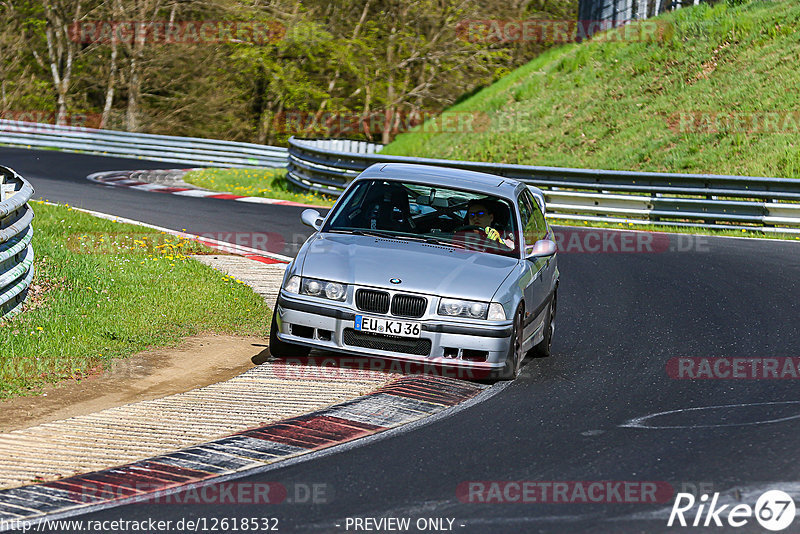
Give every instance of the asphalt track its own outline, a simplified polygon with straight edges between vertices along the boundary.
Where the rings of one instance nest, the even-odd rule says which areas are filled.
[[[215,518],[277,518],[279,532],[366,532],[347,526],[347,518],[406,517],[413,523],[420,518],[452,518],[455,532],[664,532],[672,498],[661,503],[573,502],[483,503],[465,502],[458,485],[471,481],[647,481],[668,483],[674,490],[697,488],[740,495],[771,485],[789,491],[800,478],[797,449],[800,432],[800,397],[796,380],[675,380],[666,374],[667,361],[680,356],[741,357],[800,356],[800,243],[703,237],[686,250],[645,253],[560,253],[561,278],[558,320],[552,358],[528,361],[520,378],[486,400],[414,428],[343,447],[236,481],[242,483],[278,482],[289,489],[289,499],[279,504],[196,504],[178,493],[167,503],[130,504],[72,518],[86,520],[203,520],[208,532]],[[41,197],[188,231],[275,231],[299,233],[299,208],[188,198],[99,186],[82,179],[92,171],[131,168],[164,168],[164,164],[50,152],[0,149],[0,161],[28,177]],[[679,428],[636,428],[623,425],[637,418],[673,410],[678,412],[649,420],[646,424]],[[325,496],[308,503],[303,488],[324,487]],[[717,528],[713,531],[762,532],[752,519],[745,529]],[[800,532],[799,519],[785,532]],[[686,411],[712,405],[726,408]]]

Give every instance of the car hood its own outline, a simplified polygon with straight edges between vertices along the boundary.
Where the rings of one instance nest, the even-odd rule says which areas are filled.
[[[488,253],[475,252],[418,242],[352,235],[318,234],[307,245],[302,270],[302,276],[337,281],[345,283],[477,300],[490,300],[501,284],[518,263],[516,259]],[[388,281],[393,278],[401,279],[401,283],[395,285]]]

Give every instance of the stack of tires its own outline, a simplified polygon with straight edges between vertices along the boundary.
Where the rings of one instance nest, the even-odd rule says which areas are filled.
[[[30,184],[10,168],[0,167],[0,318],[6,318],[19,311],[26,297],[34,274],[33,261],[34,256],[32,244],[33,230],[31,224],[33,212],[28,203],[34,192]]]

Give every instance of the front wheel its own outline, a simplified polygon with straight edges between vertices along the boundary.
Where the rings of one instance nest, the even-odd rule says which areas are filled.
[[[513,324],[510,339],[508,351],[504,366],[497,374],[495,378],[499,380],[513,380],[520,374],[524,357],[522,349],[523,335],[523,324],[524,310],[521,304],[517,310]]]
[[[278,358],[301,357],[307,357],[311,349],[301,345],[297,345],[279,340],[277,336],[278,328],[276,319],[277,309],[277,304],[272,317],[270,331],[269,350],[271,355]]]

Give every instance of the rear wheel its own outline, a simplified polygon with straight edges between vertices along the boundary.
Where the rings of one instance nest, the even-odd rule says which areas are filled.
[[[545,318],[544,335],[543,340],[531,350],[531,355],[535,357],[549,357],[551,354],[551,350],[552,340],[554,333],[557,304],[557,290],[554,290],[547,314]]]
[[[311,348],[300,345],[284,342],[278,339],[277,335],[278,329],[276,318],[277,310],[277,304],[271,322],[269,348],[270,354],[274,357],[284,358],[291,357],[307,357]]]

